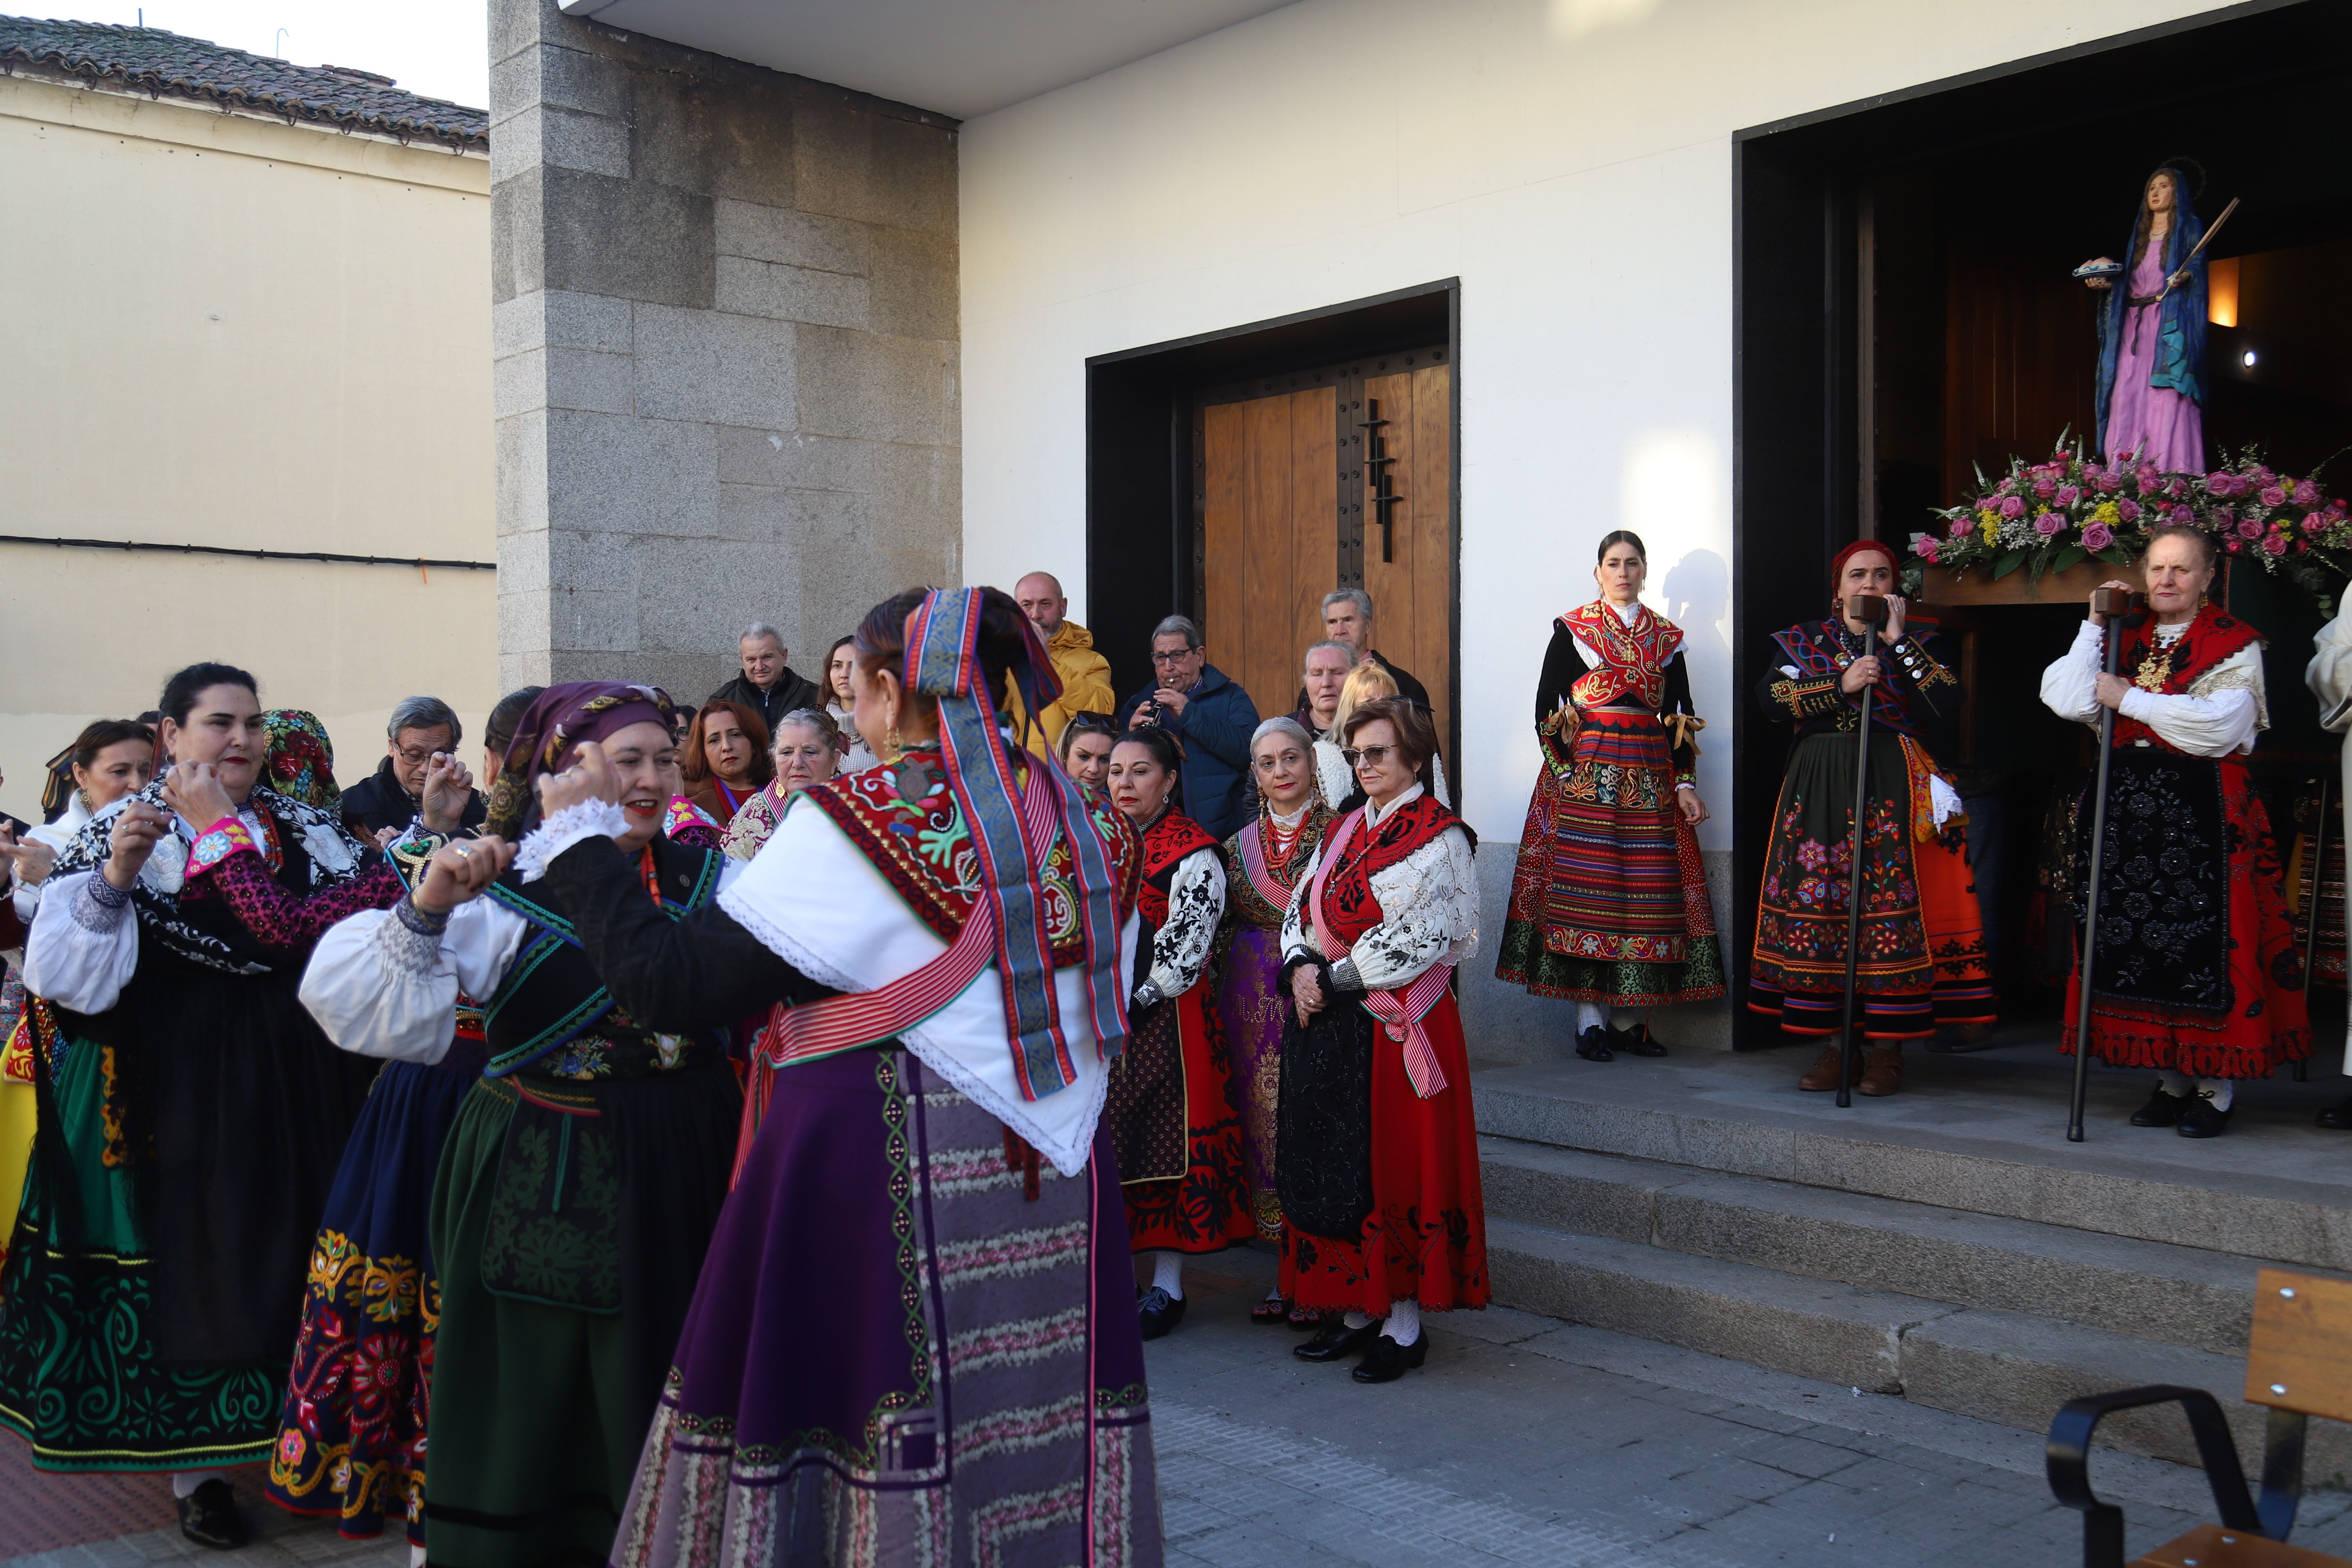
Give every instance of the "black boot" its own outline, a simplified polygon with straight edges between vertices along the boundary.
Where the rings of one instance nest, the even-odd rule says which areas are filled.
[[[2342,1102],[2321,1110],[2315,1118],[2316,1124],[2324,1128],[2352,1131],[2352,1098]]]
[[[247,1538],[247,1525],[236,1503],[228,1481],[215,1477],[196,1488],[189,1496],[178,1499],[176,1504],[183,1535],[199,1545],[216,1550],[232,1550],[243,1545]]]
[[[1406,1371],[1422,1367],[1426,1357],[1429,1335],[1425,1328],[1410,1345],[1402,1345],[1384,1335],[1377,1336],[1360,1363],[1351,1373],[1355,1381],[1366,1384],[1379,1384],[1397,1380]]]
[[[2217,1137],[2224,1132],[2234,1110],[2234,1105],[2229,1109],[2218,1109],[2210,1096],[2200,1093],[2192,1099],[2180,1115],[2175,1130],[2180,1137],[2199,1139]]]
[[[1163,1337],[1181,1321],[1185,1310],[1185,1299],[1172,1296],[1155,1285],[1141,1299],[1139,1304],[1139,1318],[1142,1338],[1147,1341]]]
[[[1360,1328],[1349,1328],[1345,1324],[1344,1315],[1335,1314],[1327,1321],[1319,1331],[1307,1342],[1294,1347],[1294,1355],[1302,1360],[1319,1363],[1341,1360],[1362,1352],[1378,1331],[1378,1322],[1368,1322]]]
[[[1660,1058],[1667,1055],[1666,1047],[1653,1037],[1644,1020],[1628,1028],[1611,1028],[1609,1032],[1615,1050],[1632,1056],[1649,1058]]]
[[[1603,1026],[1596,1025],[1587,1027],[1579,1035],[1575,1049],[1576,1055],[1584,1059],[1598,1062],[1609,1062],[1615,1058],[1608,1045],[1608,1032]]]
[[[2189,1110],[2194,1096],[2182,1097],[2170,1094],[2159,1080],[2147,1101],[2129,1118],[2131,1125],[2150,1128],[2173,1126],[2181,1121],[2183,1114]]]

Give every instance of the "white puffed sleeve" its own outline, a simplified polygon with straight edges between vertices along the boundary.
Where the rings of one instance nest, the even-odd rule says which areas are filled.
[[[2315,654],[2305,671],[2305,682],[2320,704],[2322,729],[2339,734],[2352,729],[2352,609],[2341,609],[2315,639]]]
[[[118,893],[101,880],[102,872],[94,870],[51,876],[45,883],[26,946],[23,981],[28,993],[74,1012],[95,1015],[112,1009],[136,970],[139,953],[138,921],[128,894]]]
[[[2095,692],[2095,679],[2101,671],[2105,650],[2105,630],[2085,618],[2067,651],[2045,668],[2041,686],[2042,701],[2054,714],[2072,722],[2095,723],[2099,709]]]
[[[1168,919],[1156,933],[1150,963],[1146,977],[1165,999],[1181,995],[1198,983],[1224,908],[1226,887],[1222,851],[1214,847],[1197,850],[1179,863],[1171,877]]]
[[[1459,826],[1449,826],[1438,838],[1370,878],[1370,887],[1384,916],[1381,922],[1360,935],[1350,948],[1350,963],[1365,989],[1382,990],[1406,985],[1433,964],[1442,961],[1458,963],[1475,951],[1478,936],[1477,886],[1471,846]]]
[[[304,973],[299,997],[331,1041],[343,1049],[367,1057],[432,1064],[442,1060],[454,1038],[455,1007],[459,992],[479,999],[494,994],[530,929],[528,923],[506,908],[484,897],[458,906],[438,936],[411,929],[396,909],[362,911],[332,926],[314,948]]]

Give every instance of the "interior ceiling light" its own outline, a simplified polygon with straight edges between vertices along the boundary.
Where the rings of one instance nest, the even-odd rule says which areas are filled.
[[[2242,353],[2242,363],[2245,368],[2253,368],[2257,363],[2257,353],[2252,349],[2249,348]]]

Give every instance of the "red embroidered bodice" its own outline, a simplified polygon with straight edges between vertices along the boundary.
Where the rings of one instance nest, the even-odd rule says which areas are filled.
[[[1375,826],[1360,826],[1325,880],[1321,918],[1331,936],[1349,946],[1386,918],[1370,886],[1371,878],[1410,857],[1459,823],[1455,814],[1426,793],[1386,815]],[[1335,824],[1325,843],[1338,837],[1339,826]]]
[[[1168,891],[1174,869],[1183,859],[1203,848],[1217,849],[1220,845],[1200,824],[1180,811],[1170,809],[1142,833],[1142,881],[1137,905],[1144,919],[1156,931],[1166,923],[1169,911]]]
[[[2122,678],[2158,695],[2189,695],[2193,685],[2231,657],[2263,639],[2254,627],[2208,605],[2200,609],[2169,647],[2168,663],[2165,645],[2157,638],[2155,616],[2146,616],[2139,627],[2126,627],[2121,633],[2117,664]],[[2116,712],[2113,742],[2117,747],[2145,745],[2157,749],[2176,750],[2146,723]]]
[[[1559,625],[1577,637],[1583,647],[1603,660],[1600,668],[1588,669],[1570,688],[1570,696],[1580,710],[1605,706],[1629,693],[1652,712],[1659,709],[1664,699],[1667,666],[1685,640],[1682,630],[1644,605],[1640,605],[1631,625],[1625,624],[1604,600],[1594,600],[1559,617]]]

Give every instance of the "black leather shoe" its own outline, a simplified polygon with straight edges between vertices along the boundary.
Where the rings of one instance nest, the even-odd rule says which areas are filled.
[[[1165,1336],[1182,1321],[1187,1301],[1182,1297],[1171,1297],[1163,1289],[1154,1285],[1141,1299],[1139,1304],[1139,1319],[1142,1338],[1147,1341]]]
[[[216,1550],[232,1550],[244,1545],[248,1538],[246,1523],[235,1501],[229,1482],[216,1478],[202,1483],[190,1496],[177,1500],[177,1509],[183,1535],[199,1545]]]
[[[1352,1374],[1355,1381],[1365,1384],[1379,1384],[1397,1380],[1406,1371],[1421,1367],[1425,1360],[1430,1337],[1425,1328],[1410,1345],[1402,1345],[1384,1335],[1378,1336]]]
[[[2316,1124],[2322,1127],[2336,1130],[2352,1130],[2352,1099],[2348,1099],[2343,1102],[2321,1110],[2315,1118]]]
[[[1614,1049],[1628,1055],[1647,1058],[1660,1058],[1667,1055],[1666,1047],[1651,1036],[1645,1021],[1628,1028],[1612,1028],[1609,1031]]]
[[[2190,1100],[2179,1117],[2175,1131],[2181,1137],[2198,1139],[2218,1137],[2223,1133],[2234,1111],[2234,1106],[2227,1110],[2217,1109],[2211,1099],[2200,1094]]]
[[[1613,1060],[1614,1057],[1607,1043],[1609,1034],[1602,1026],[1596,1025],[1587,1028],[1579,1036],[1575,1048],[1576,1055],[1590,1061],[1605,1062]]]
[[[2142,1127],[2165,1127],[2176,1125],[2189,1109],[2195,1096],[2182,1097],[2173,1095],[2165,1089],[2160,1081],[2145,1105],[2129,1118],[2131,1125]]]
[[[1369,1322],[1360,1328],[1347,1328],[1343,1316],[1335,1316],[1326,1323],[1318,1333],[1307,1342],[1294,1347],[1294,1356],[1306,1361],[1322,1363],[1342,1360],[1364,1351],[1378,1332],[1378,1322]]]

